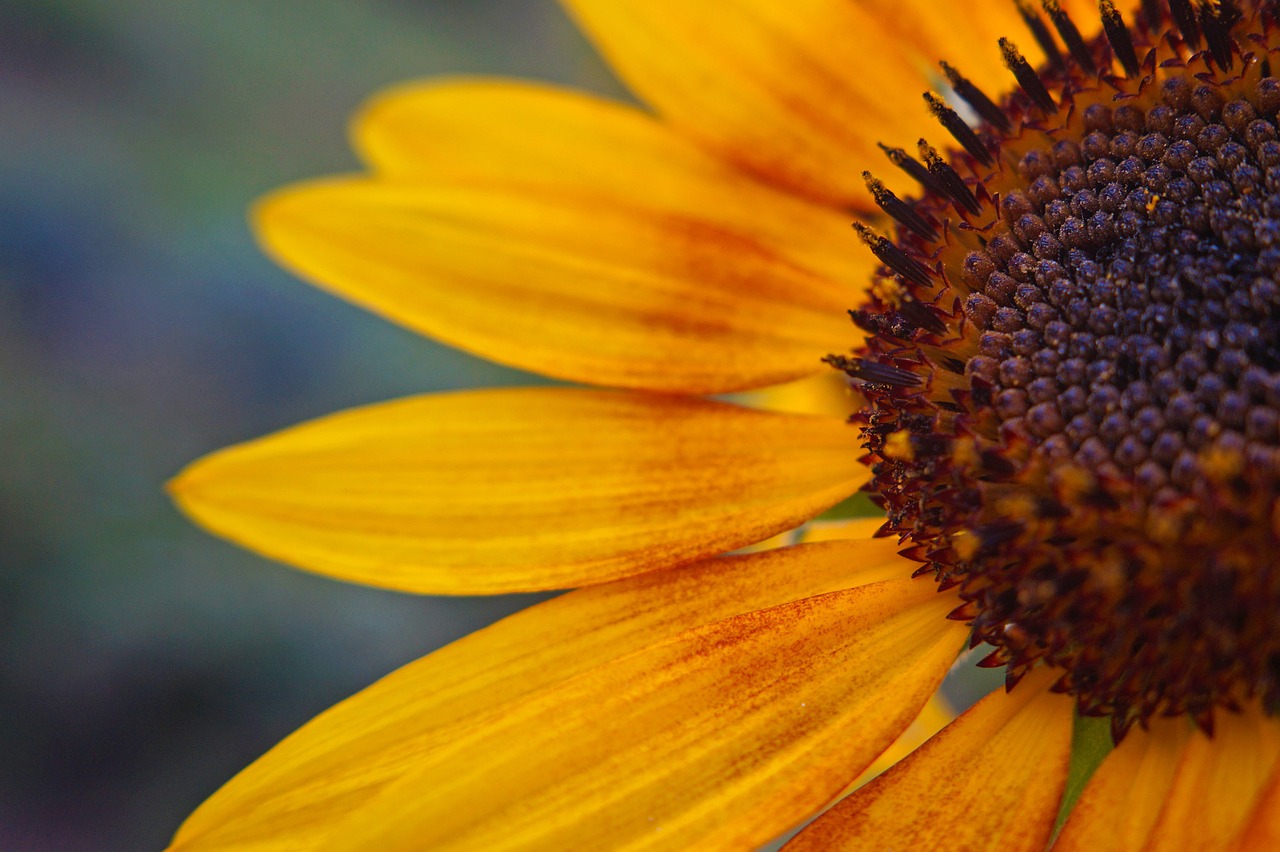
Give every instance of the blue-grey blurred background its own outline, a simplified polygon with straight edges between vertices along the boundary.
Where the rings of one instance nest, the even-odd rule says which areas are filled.
[[[161,485],[185,463],[207,451],[341,408],[421,391],[522,382],[525,378],[428,342],[294,281],[259,255],[245,226],[244,209],[257,194],[294,179],[355,168],[344,134],[346,118],[364,97],[390,82],[453,71],[510,74],[617,92],[616,83],[550,0],[0,0],[0,850],[141,850],[161,848],[186,813],[241,767],[308,718],[394,668],[521,605],[525,601],[425,599],[342,585],[258,559],[194,529],[167,502]]]

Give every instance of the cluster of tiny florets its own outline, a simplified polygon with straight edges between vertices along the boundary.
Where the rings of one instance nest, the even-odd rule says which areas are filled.
[[[872,304],[852,314],[870,337],[863,353],[830,359],[856,380],[871,403],[859,417],[875,476],[871,492],[889,513],[885,533],[898,533],[943,588],[956,588],[965,603],[956,611],[993,650],[986,663],[1007,666],[1010,684],[1040,663],[1062,669],[1056,688],[1074,694],[1083,713],[1111,716],[1117,734],[1155,714],[1189,714],[1208,729],[1214,709],[1257,695],[1280,708],[1280,470],[1280,83],[1269,74],[1275,22],[1267,4],[1246,8],[1224,3],[1177,28],[1186,11],[1146,3],[1140,26],[1130,31],[1104,2],[1104,36],[1089,44],[1072,35],[1055,3],[1051,16],[1069,51],[1034,79],[1010,42],[1001,43],[1020,88],[997,107],[947,65],[954,90],[985,118],[977,131],[962,132],[935,98],[928,104],[963,150],[947,162],[922,140],[919,161],[899,149],[885,149],[925,190],[919,202],[905,202],[868,177],[875,200],[900,225],[894,242],[860,226],[861,235],[885,266]]]

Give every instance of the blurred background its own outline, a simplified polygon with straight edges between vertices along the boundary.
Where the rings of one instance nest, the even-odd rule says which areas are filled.
[[[110,0],[0,0],[0,850],[144,850],[161,848],[185,815],[231,775],[311,716],[391,670],[528,602],[520,599],[434,600],[347,586],[272,564],[205,535],[177,515],[162,491],[164,480],[202,453],[338,409],[415,392],[528,382],[528,378],[443,348],[305,286],[269,264],[256,250],[245,225],[244,209],[258,194],[295,179],[355,168],[345,137],[346,118],[363,98],[391,82],[440,73],[495,73],[558,81],[617,94],[615,82],[551,0]]]

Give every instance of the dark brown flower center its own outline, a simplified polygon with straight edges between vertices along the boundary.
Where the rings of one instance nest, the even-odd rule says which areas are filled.
[[[870,405],[858,417],[874,469],[873,494],[889,513],[885,530],[911,541],[907,552],[966,602],[952,615],[972,623],[975,641],[995,646],[986,663],[1006,666],[1011,685],[1038,663],[1062,669],[1057,688],[1075,695],[1082,713],[1111,716],[1116,736],[1154,714],[1189,714],[1209,729],[1213,710],[1258,696],[1280,710],[1280,159],[1280,80],[1271,76],[1272,54],[1280,44],[1273,3],[1192,5],[1145,3],[1136,28],[1127,28],[1109,2],[1101,3],[1105,35],[1087,44],[1053,2],[1044,5],[1067,50],[1054,65],[1035,73],[1008,41],[1001,44],[1020,89],[997,105],[946,65],[953,90],[984,120],[975,132],[937,97],[929,105],[962,148],[947,162],[922,140],[918,160],[895,148],[887,153],[924,185],[921,201],[903,202],[869,176],[872,193],[898,225],[895,242],[860,226],[861,235],[884,264],[871,304],[852,316],[871,337],[856,356],[829,359],[857,380]]]

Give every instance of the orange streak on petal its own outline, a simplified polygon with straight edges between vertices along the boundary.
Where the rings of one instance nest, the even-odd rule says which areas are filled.
[[[898,764],[833,807],[788,844],[787,851],[884,848],[976,850],[980,849],[1043,850],[1049,838],[1067,772],[1072,732],[1072,699],[1046,691],[1054,673],[1042,669],[1029,675],[1010,695],[1000,692],[988,696]]]
[[[858,788],[874,779],[916,750],[956,718],[956,713],[940,692],[933,695],[914,721],[891,746],[882,753],[870,767],[850,786],[850,790]]]
[[[1259,794],[1251,814],[1246,820],[1232,847],[1233,852],[1273,852],[1280,847],[1280,760],[1277,760],[1268,779]]]
[[[856,294],[876,264],[864,253],[849,255],[848,216],[765,187],[688,141],[648,112],[582,92],[522,81],[478,78],[449,78],[399,85],[375,96],[356,118],[353,130],[356,146],[380,179],[399,183],[490,184],[588,192],[614,206],[669,212],[715,224],[725,231],[753,234],[804,266],[823,272],[839,295]]]
[[[637,110],[566,93],[530,87],[472,83],[401,89],[373,107],[358,131],[383,173],[373,180],[333,179],[291,187],[261,201],[253,218],[262,245],[277,261],[318,286],[421,333],[496,361],[579,383],[685,393],[718,393],[768,385],[823,372],[822,356],[848,349],[855,337],[845,310],[860,304],[876,260],[853,243],[846,214],[805,203],[756,184],[696,149]],[[508,137],[502,106],[518,105],[517,118],[546,114],[545,132],[559,140],[580,171],[533,156],[523,168],[518,145],[483,141]],[[603,129],[569,146],[576,127],[594,124]],[[472,110],[453,117],[451,107],[475,100]],[[437,139],[429,135],[442,124],[452,129]]]
[[[770,183],[823,202],[871,206],[859,174],[869,168],[907,192],[913,189],[885,160],[876,142],[911,148],[922,135],[943,146],[951,141],[926,109],[921,93],[938,87],[943,77],[937,62],[948,60],[997,100],[1015,88],[1013,77],[1003,66],[997,39],[1010,36],[1034,63],[1043,57],[1011,1],[974,5],[930,0],[736,0],[563,0],[564,5],[631,89],[677,129],[713,153]],[[1085,37],[1101,30],[1096,4],[1087,14],[1088,0],[1067,4]]]
[[[919,98],[928,80],[910,60],[912,45],[892,36],[896,21],[862,4],[840,0],[743,0],[727,4],[714,0],[563,0],[568,9],[624,81],[674,127],[718,155],[773,184],[827,203],[871,205],[859,172],[865,168],[880,169],[895,178],[875,143],[879,140],[909,145],[936,126]]]
[[[604,582],[735,549],[798,525],[853,492],[869,475],[857,460],[856,432],[838,419],[761,412],[710,401],[571,389],[539,388],[466,392],[405,399],[340,413],[211,455],[191,465],[170,486],[180,506],[208,529],[252,549],[304,568],[355,582],[418,592],[461,594],[561,588]]]
[[[564,682],[473,728],[458,731],[453,744],[427,757],[417,775],[391,788],[338,831],[342,848],[593,849],[642,844],[662,848],[750,848],[782,832],[832,797],[899,734],[935,689],[964,639],[965,629],[942,618],[955,601],[923,582],[897,580],[834,593],[728,619],[687,633]]]
[[[1197,730],[1191,735],[1175,773],[1170,791],[1152,832],[1147,848],[1153,852],[1180,850],[1214,850],[1224,848],[1244,826],[1280,755],[1280,720],[1269,716],[1255,702],[1241,714],[1220,711],[1216,716],[1215,732],[1212,740]]]
[[[192,848],[275,843],[283,835],[301,847],[321,847],[339,822],[352,816],[380,791],[410,773],[432,752],[450,742],[456,732],[474,727],[501,710],[579,674],[708,623],[840,589],[907,576],[913,568],[884,540],[799,546],[749,556],[715,557],[675,570],[654,573],[572,592],[529,608],[404,667],[317,717],[239,774],[190,817],[176,839]]]
[[[1191,730],[1186,718],[1152,720],[1150,730],[1132,729],[1120,744],[1102,761],[1074,806],[1053,848],[1065,852],[1122,852],[1143,848],[1169,793],[1175,772]]]

